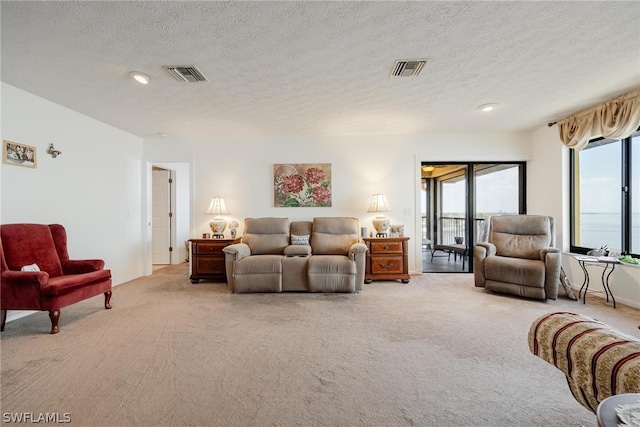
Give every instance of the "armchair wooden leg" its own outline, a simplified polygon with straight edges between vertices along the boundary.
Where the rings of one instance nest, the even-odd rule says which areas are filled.
[[[0,313],[1,320],[1,324],[0,331],[4,331],[6,322],[7,314],[7,310],[1,310],[1,315]]]
[[[112,291],[109,291],[104,293],[105,297],[105,309],[111,309],[112,307],[110,304],[110,300],[112,295]]]
[[[58,326],[60,315],[60,310],[55,310],[53,311],[49,311],[49,316],[51,320],[52,327],[51,332],[51,334],[55,334],[59,332],[59,328]]]

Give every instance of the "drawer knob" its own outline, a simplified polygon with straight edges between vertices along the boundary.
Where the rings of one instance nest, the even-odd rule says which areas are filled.
[[[388,244],[387,246],[386,244],[383,249],[388,250],[389,248]]]
[[[382,268],[389,269],[393,267],[394,265],[394,263],[392,262],[390,262],[386,264],[380,263],[380,267]]]

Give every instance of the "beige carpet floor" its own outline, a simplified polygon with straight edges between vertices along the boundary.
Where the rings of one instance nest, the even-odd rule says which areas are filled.
[[[153,275],[114,287],[113,310],[103,310],[100,296],[62,310],[59,335],[48,335],[50,325],[47,313],[38,313],[9,323],[1,336],[1,402],[3,417],[11,413],[67,413],[73,426],[542,426],[596,426],[595,416],[575,402],[560,371],[528,352],[527,333],[534,318],[551,311],[571,311],[587,314],[635,336],[639,336],[640,310],[619,305],[616,310],[597,296],[589,296],[586,306],[562,296],[556,301],[544,302],[494,294],[475,287],[470,274],[429,274],[413,277],[410,283],[374,282],[357,294],[231,294],[223,284],[208,282],[192,285],[185,264],[157,270]]]

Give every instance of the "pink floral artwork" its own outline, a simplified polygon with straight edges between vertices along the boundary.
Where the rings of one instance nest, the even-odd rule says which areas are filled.
[[[331,164],[274,164],[274,207],[330,207],[332,198],[331,189]]]

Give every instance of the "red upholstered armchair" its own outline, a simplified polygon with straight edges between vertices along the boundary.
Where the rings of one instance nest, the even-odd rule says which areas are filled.
[[[66,231],[62,225],[26,224],[6,224],[0,226],[0,253],[1,271],[0,275],[1,331],[5,328],[7,310],[48,310],[52,325],[51,334],[59,332],[58,324],[61,308],[102,293],[105,297],[105,309],[111,309],[112,282],[110,270],[104,270],[104,260],[70,260],[67,250],[67,238]],[[27,266],[40,271],[20,271]]]

